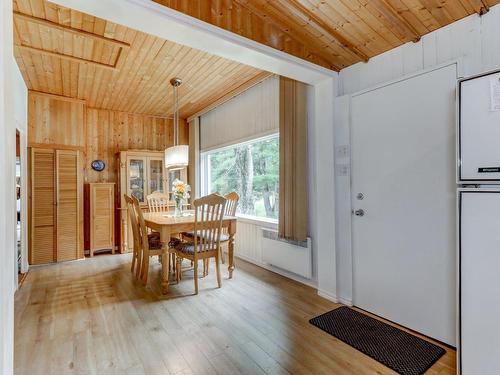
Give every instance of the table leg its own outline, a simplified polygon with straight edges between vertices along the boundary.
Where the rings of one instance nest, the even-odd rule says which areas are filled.
[[[120,251],[122,254],[128,252],[128,243],[127,238],[128,232],[128,223],[127,225],[128,217],[128,210],[124,209],[120,210],[121,230],[120,236],[121,238],[121,244]]]
[[[168,250],[168,245],[170,238],[170,233],[167,228],[163,228],[160,234],[160,238],[162,245],[162,250],[163,250],[161,258],[162,267],[161,274],[161,288],[163,294],[167,294],[169,287],[169,278],[170,258]]]
[[[234,267],[235,269],[234,262],[234,240],[236,229],[236,223],[234,222],[229,225],[228,230],[229,237],[228,244],[228,266],[229,278],[231,279],[233,275]]]

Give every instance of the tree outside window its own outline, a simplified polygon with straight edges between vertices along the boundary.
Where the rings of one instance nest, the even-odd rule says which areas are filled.
[[[208,186],[210,191],[225,194],[235,190],[239,195],[240,199],[237,212],[241,214],[274,219],[278,219],[279,195],[279,136],[275,135],[267,138],[235,145],[227,148],[212,151],[207,154],[208,160],[209,176]]]

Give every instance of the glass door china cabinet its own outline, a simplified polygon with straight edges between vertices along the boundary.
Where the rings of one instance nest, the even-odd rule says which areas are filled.
[[[162,192],[167,193],[164,190],[165,171],[164,166],[164,159],[160,157],[150,157],[148,160],[148,168],[149,180],[148,178],[149,183],[148,188],[149,194],[156,192]]]
[[[146,157],[132,156],[127,157],[127,195],[135,197],[142,204],[146,204],[146,188],[145,184],[147,180],[146,174],[147,170],[146,170],[148,158]]]
[[[121,248],[121,252],[127,252],[132,251],[133,244],[131,230],[128,224],[128,213],[123,194],[136,197],[144,210],[147,210],[147,196],[154,192],[161,192],[167,194],[170,192],[173,181],[176,178],[187,181],[187,168],[176,171],[166,171],[164,167],[164,151],[137,151],[123,151],[119,153],[120,177],[120,186]]]

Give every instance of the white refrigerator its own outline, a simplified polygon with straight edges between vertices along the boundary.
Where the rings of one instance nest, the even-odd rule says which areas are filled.
[[[458,200],[458,242],[458,281],[458,345],[457,366],[458,372],[464,375],[489,375],[500,374],[500,70],[464,79],[458,82],[458,132],[457,164]]]

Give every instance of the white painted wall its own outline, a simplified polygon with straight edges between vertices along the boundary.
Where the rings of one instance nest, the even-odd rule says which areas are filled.
[[[15,175],[12,171],[10,164],[13,160],[12,155],[15,155],[15,144],[11,141],[13,117],[12,112],[8,110],[12,105],[12,97],[8,94],[12,85],[12,80],[10,72],[12,55],[11,6],[11,1],[4,0],[0,9],[1,32],[0,57],[0,138],[2,145],[0,149],[0,196],[0,212],[14,212],[11,203],[15,193],[12,185],[4,182],[13,180]],[[13,304],[14,282],[14,254],[13,250],[14,244],[14,215],[1,214],[0,219],[0,265],[0,373],[5,374],[12,374],[13,342]]]
[[[317,263],[318,293],[326,298],[337,300],[336,252],[335,237],[336,228],[335,223],[335,208],[334,159],[334,129],[332,125],[334,120],[334,111],[333,106],[334,98],[337,94],[337,77],[324,80],[314,86],[314,121],[310,131],[313,144],[309,149],[309,155],[313,168],[313,177],[309,183],[313,184],[309,204],[313,217],[314,226],[311,231],[311,235],[313,242],[313,249],[316,249]]]
[[[336,246],[336,268],[337,290],[336,295],[339,302],[349,305],[352,305],[352,272],[353,266],[351,252],[351,218],[350,175],[351,171],[350,162],[350,97],[346,95],[334,99],[334,123],[335,141],[334,145],[335,169],[335,202],[336,234],[335,238]]]
[[[5,375],[13,374],[13,364],[14,292],[17,286],[17,273],[15,238],[15,212],[16,208],[15,193],[15,161],[16,119],[25,124],[26,115],[23,111],[23,106],[17,99],[21,99],[26,93],[25,83],[19,80],[19,73],[14,65],[12,43],[12,2],[8,0],[3,0],[0,7],[0,27],[1,31],[0,42],[0,173],[0,213],[0,273],[0,374]]]

